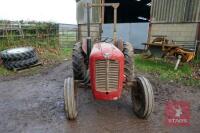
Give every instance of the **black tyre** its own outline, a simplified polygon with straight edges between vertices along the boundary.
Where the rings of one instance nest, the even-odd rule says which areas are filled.
[[[126,82],[132,81],[133,77],[134,79],[134,75],[133,68],[134,70],[133,65],[133,57],[134,53],[133,50],[133,46],[129,43],[124,43],[123,48],[123,53],[125,58],[124,71],[126,78]]]
[[[74,93],[76,93],[75,89],[76,85],[73,83],[75,83],[73,78],[72,77],[68,77],[70,78],[65,79],[64,84],[64,99],[65,111],[67,115],[67,117],[69,120],[73,120],[76,119],[78,113],[77,110],[76,98],[76,94]]]
[[[133,87],[131,93],[132,100],[133,106],[133,110],[136,115],[140,118],[146,119],[147,118],[148,118],[153,110],[154,106],[154,96],[152,87],[149,81],[149,80],[144,77],[137,77],[136,80],[137,78],[137,83],[136,87]]]
[[[36,56],[36,52],[34,48],[30,47],[21,47],[19,48],[14,48],[5,50],[1,52],[0,53],[0,57],[1,57],[3,61],[12,61],[23,60],[31,58]]]
[[[80,43],[76,43],[74,46],[72,56],[72,62],[73,68],[74,80],[84,80],[85,78],[85,76],[87,72],[87,65],[84,63],[86,63],[85,58],[85,56],[82,50],[81,43],[79,42]]]
[[[9,69],[22,68],[24,68],[34,64],[38,62],[38,58],[39,57],[35,56],[34,57],[27,59],[15,61],[4,61],[4,66]]]

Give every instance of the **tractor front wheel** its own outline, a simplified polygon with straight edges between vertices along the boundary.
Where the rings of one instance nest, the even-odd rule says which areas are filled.
[[[77,115],[77,111],[76,98],[76,85],[73,83],[75,83],[73,78],[72,77],[68,77],[70,78],[65,79],[64,84],[64,99],[65,111],[69,120],[73,120],[76,119]]]
[[[149,80],[144,77],[137,77],[136,80],[137,80],[136,87],[133,87],[131,93],[132,100],[133,106],[133,110],[136,115],[140,118],[146,119],[147,118],[148,118],[153,110],[154,104],[154,98],[152,86],[149,81]]]

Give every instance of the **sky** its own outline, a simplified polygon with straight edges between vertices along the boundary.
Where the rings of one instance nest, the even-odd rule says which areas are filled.
[[[44,21],[69,24],[76,24],[76,0],[0,0],[1,5],[0,10],[0,20],[24,20],[33,21],[31,20],[40,21]]]

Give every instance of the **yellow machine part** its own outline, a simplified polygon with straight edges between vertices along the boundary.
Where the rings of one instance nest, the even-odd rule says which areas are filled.
[[[182,61],[184,62],[188,62],[192,60],[192,58],[193,60],[195,56],[195,52],[188,51],[180,48],[176,48],[175,53],[176,54],[183,56],[182,57]]]

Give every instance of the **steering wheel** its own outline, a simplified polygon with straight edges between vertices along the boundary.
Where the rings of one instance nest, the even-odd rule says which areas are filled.
[[[109,37],[101,37],[101,42],[104,42],[109,43],[113,41],[113,39]]]

